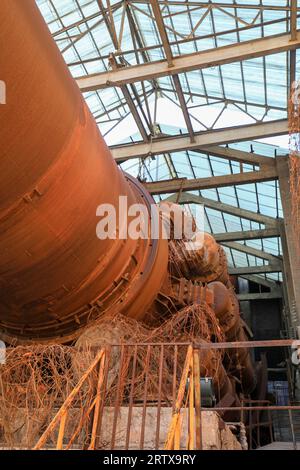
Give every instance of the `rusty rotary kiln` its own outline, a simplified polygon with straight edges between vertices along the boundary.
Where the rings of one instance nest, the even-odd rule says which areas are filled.
[[[102,314],[116,312],[138,320],[157,322],[168,312],[201,302],[213,309],[226,339],[230,341],[242,341],[246,338],[240,317],[238,302],[229,279],[225,255],[222,249],[209,234],[205,235],[203,248],[193,252],[186,251],[183,241],[161,239],[108,239],[99,241],[96,235],[96,208],[103,202],[118,207],[119,196],[127,196],[128,204],[141,203],[150,211],[150,206],[154,201],[138,181],[122,173],[114,161],[82,96],[51,36],[33,0],[2,0],[0,15],[0,70],[7,89],[7,104],[0,109],[0,192],[1,233],[0,238],[0,325],[1,337],[9,343],[20,344],[57,342],[66,343],[77,339],[85,328]],[[255,379],[248,349],[240,349],[228,354],[230,360],[219,368],[217,373],[222,395],[234,387],[234,376],[242,386],[242,390],[247,393],[254,388]],[[211,351],[205,357],[207,370],[218,352]]]

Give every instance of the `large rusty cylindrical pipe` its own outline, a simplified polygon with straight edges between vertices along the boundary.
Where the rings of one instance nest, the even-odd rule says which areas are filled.
[[[180,240],[171,241],[170,245],[172,257],[171,271],[174,275],[183,276],[189,279],[196,280],[204,283],[211,282],[218,280],[225,284],[229,284],[229,279],[227,267],[227,261],[225,253],[222,247],[216,241],[211,234],[199,232],[195,234],[195,241],[199,243],[199,248],[191,251],[187,250],[184,242]]]
[[[96,235],[96,209],[102,202],[118,207],[119,196],[127,196],[129,205],[135,203],[151,204],[152,200],[134,179],[124,176],[115,163],[81,94],[55,44],[34,0],[2,0],[0,12],[0,78],[6,83],[7,104],[0,109],[0,335],[9,341],[16,337],[18,341],[67,341],[73,339],[86,324],[100,313],[116,310],[138,319],[155,298],[167,272],[168,248],[166,240],[98,239]],[[120,225],[125,224],[125,214]]]
[[[217,281],[208,284],[208,288],[213,292],[214,302],[214,310],[216,315],[219,320],[220,325],[225,334],[226,341],[233,342],[235,341],[242,342],[247,340],[247,338],[240,319],[239,306],[238,300],[232,289],[231,290],[225,287],[223,283]],[[253,390],[256,384],[256,380],[249,349],[245,348],[241,348],[236,350],[230,348],[227,352],[229,359],[227,369],[239,378],[244,392],[249,393]]]

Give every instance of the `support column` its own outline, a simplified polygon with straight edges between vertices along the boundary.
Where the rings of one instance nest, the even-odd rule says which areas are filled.
[[[283,221],[280,227],[281,240],[282,244],[284,271],[284,278],[286,285],[286,289],[288,300],[291,325],[297,332],[300,338],[300,258],[296,248],[295,237],[293,229],[292,210],[289,173],[289,169],[288,156],[284,157],[277,157],[276,160],[279,182],[279,186],[283,211]]]

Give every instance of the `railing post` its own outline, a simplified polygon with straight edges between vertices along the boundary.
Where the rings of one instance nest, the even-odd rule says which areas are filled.
[[[179,415],[175,431],[174,438],[174,450],[180,450],[181,435],[182,421],[182,417],[179,413]]]
[[[61,417],[57,442],[56,450],[62,450],[63,448],[63,442],[65,427],[68,414],[68,412],[69,411],[65,410],[62,415]]]
[[[201,394],[200,373],[199,350],[194,349],[193,354],[193,362],[194,368],[193,366],[194,378],[195,400],[195,404],[196,426],[196,449],[201,451],[202,447],[202,433],[201,426],[202,428],[201,417]]]
[[[102,386],[104,379],[104,370],[106,359],[106,354],[105,352],[101,359],[99,366],[98,382],[97,384],[96,399],[94,409],[93,423],[92,428],[91,439],[90,444],[88,450],[94,450],[96,441],[98,425],[100,409],[101,401],[101,392]]]
[[[45,444],[48,438],[54,430],[60,421],[60,426],[58,439],[57,444],[57,448],[59,448],[59,445],[62,445],[66,420],[68,411],[74,399],[80,390],[82,386],[86,380],[102,358],[104,354],[104,350],[102,348],[94,360],[82,376],[78,383],[71,392],[43,434],[38,441],[33,450],[38,450],[42,448]]]
[[[193,349],[191,345],[188,348],[185,361],[184,368],[182,374],[180,383],[174,411],[173,415],[167,438],[164,449],[167,450],[171,450],[174,446],[174,438],[177,425],[180,414],[180,411],[186,388],[187,379],[189,374],[190,366],[193,353]]]
[[[194,450],[195,442],[195,418],[194,397],[194,361],[193,356],[192,354],[190,365],[190,370],[189,391],[189,446],[189,450]]]

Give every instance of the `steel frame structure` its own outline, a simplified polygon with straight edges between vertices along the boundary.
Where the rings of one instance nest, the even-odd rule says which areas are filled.
[[[238,0],[231,3],[226,1],[128,0],[113,1],[109,0],[74,0],[66,12],[59,12],[52,0],[48,0],[53,15],[47,22],[79,86],[87,98],[95,96],[101,107],[93,113],[99,125],[108,125],[107,135],[131,114],[139,131],[132,143],[112,146],[113,155],[119,165],[131,159],[139,162],[149,190],[160,198],[162,194],[174,194],[175,200],[181,203],[203,203],[219,212],[226,227],[224,214],[229,213],[239,217],[242,232],[229,230],[228,234],[216,234],[218,239],[230,251],[233,263],[233,272],[251,275],[261,273],[251,278],[268,282],[264,273],[273,269],[283,270],[283,274],[289,285],[286,290],[287,303],[291,312],[291,322],[296,328],[300,323],[299,267],[296,263],[292,241],[289,235],[290,204],[283,204],[284,223],[278,210],[281,195],[288,191],[287,175],[283,176],[283,160],[271,158],[231,148],[233,143],[286,134],[288,130],[286,116],[287,106],[273,102],[268,85],[268,63],[270,55],[286,53],[286,95],[296,76],[296,56],[300,43],[300,33],[297,29],[297,22],[300,15],[300,6],[298,0],[290,0],[267,6],[261,0],[255,5]],[[157,123],[156,111],[151,114],[149,98],[155,99],[155,111],[159,95],[181,108],[187,134],[165,135]],[[270,222],[260,211],[258,185],[263,181],[275,181],[277,218]],[[248,93],[246,63],[260,56],[263,66],[262,101],[257,100]],[[223,65],[232,63],[238,65],[242,98],[233,100],[226,91],[226,79]],[[227,106],[233,106],[247,115],[255,123],[226,128],[217,127]],[[241,208],[237,188],[250,183],[254,184],[258,209],[257,213]],[[211,178],[197,178],[191,159],[190,152],[201,155],[206,155],[211,169]],[[223,106],[212,124],[208,127],[194,115],[194,109],[216,104]],[[163,157],[168,170],[167,180],[155,179],[147,166],[148,159],[158,160],[159,156]],[[181,178],[173,159],[173,154],[180,151],[185,153],[193,178]],[[209,67],[219,78],[221,94],[213,93],[206,87],[205,72]],[[236,195],[237,207],[222,203],[219,188],[233,186]],[[212,160],[215,156],[229,163],[231,173],[226,175],[213,174]],[[107,32],[106,47],[101,47],[92,34],[100,25],[105,26]],[[263,239],[267,237],[273,239],[278,246],[278,256],[265,251]],[[233,251],[246,253],[248,266],[235,266]],[[80,52],[80,41],[87,37],[93,45],[93,51],[85,55]],[[115,99],[106,104],[102,98],[102,89],[113,89]],[[216,188],[217,201],[202,196],[201,189]],[[196,73],[202,90],[192,87],[190,73],[193,69]],[[245,241],[255,237],[261,239],[261,248],[251,246]],[[248,231],[243,228],[244,219],[260,225]],[[276,111],[285,119],[269,119],[269,113]],[[212,32],[202,31],[206,20],[210,22]],[[78,21],[69,22],[70,13],[77,13]],[[233,171],[232,162],[240,164],[240,172]],[[254,40],[244,40],[245,33],[252,33]],[[96,73],[88,73],[96,64],[101,71]],[[205,39],[210,41],[210,48],[200,46]],[[255,256],[256,266],[249,262],[249,256]],[[260,118],[253,112],[254,107],[262,112]],[[203,126],[201,132],[195,130],[195,124]],[[246,164],[252,165],[252,171],[244,170]],[[144,20],[147,25],[147,31],[140,25]],[[169,76],[168,81],[161,81],[162,76]],[[220,27],[220,14],[225,25]],[[126,35],[126,27],[130,34],[130,41]],[[228,42],[228,37],[234,37],[235,41]],[[185,55],[184,47],[191,51]],[[283,242],[281,251],[279,239]]]

